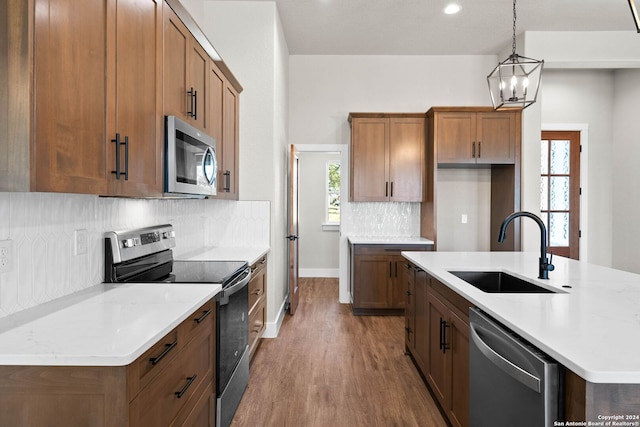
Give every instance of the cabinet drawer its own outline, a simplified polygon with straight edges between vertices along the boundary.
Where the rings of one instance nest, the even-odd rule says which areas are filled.
[[[249,311],[250,315],[255,309],[257,305],[264,299],[265,289],[265,277],[264,270],[262,270],[256,275],[254,275],[249,283]]]
[[[134,362],[133,366],[133,372],[137,372],[137,376],[139,387],[142,388],[147,384],[173,360],[180,351],[182,344],[178,338],[178,328],[175,328]]]
[[[253,264],[252,263],[251,270],[252,274],[256,274],[266,267],[267,259],[267,255],[264,255],[257,261]]]
[[[264,298],[255,308],[253,312],[250,314],[249,321],[249,340],[250,356],[252,356],[256,349],[260,339],[264,332],[266,325],[266,320],[265,303]]]
[[[181,341],[186,344],[190,341],[197,332],[203,329],[213,329],[214,323],[213,323],[216,316],[215,309],[215,304],[213,300],[211,300],[197,310],[179,326],[179,336]]]
[[[171,424],[170,427],[208,427],[215,426],[216,422],[216,397],[213,391],[213,386],[208,386],[208,388],[202,392],[198,400],[192,408],[186,407]]]
[[[132,402],[130,408],[132,425],[145,425],[154,426],[167,425],[173,420],[192,397],[197,396],[195,392],[203,385],[210,384],[213,374],[213,360],[214,338],[212,328],[206,333],[198,334],[171,362],[163,371],[163,375],[159,376],[153,381],[148,384]]]

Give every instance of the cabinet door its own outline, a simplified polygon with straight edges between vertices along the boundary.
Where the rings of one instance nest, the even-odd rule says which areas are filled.
[[[442,112],[437,114],[436,121],[435,138],[437,142],[437,151],[438,163],[475,163],[476,113],[472,112]]]
[[[469,325],[468,316],[453,309],[449,309],[449,318],[450,330],[448,333],[451,348],[446,351],[449,358],[448,371],[449,378],[447,380],[450,388],[447,394],[448,398],[448,405],[447,409],[449,418],[454,426],[469,426]]]
[[[415,306],[415,321],[414,332],[415,348],[414,357],[424,375],[428,372],[430,352],[429,347],[430,325],[431,323],[427,296],[428,280],[427,274],[424,270],[418,269],[415,274],[415,290],[414,294]]]
[[[425,133],[424,118],[401,118],[391,117],[390,122],[389,161],[389,200],[403,202],[419,202],[423,200],[423,181],[425,160],[424,155],[424,137]]]
[[[207,106],[206,99],[207,95],[206,91],[209,74],[208,64],[209,60],[208,55],[193,37],[189,33],[189,49],[187,59],[188,66],[187,85],[187,114],[190,124],[208,134],[208,127]]]
[[[388,256],[380,255],[357,255],[355,258],[355,271],[354,296],[353,304],[355,308],[387,309],[390,305],[390,300],[389,283],[392,273],[392,261]]]
[[[213,61],[209,61],[210,73],[208,95],[209,116],[208,131],[216,140],[216,151],[218,163],[218,185],[216,198],[231,199],[238,200],[238,186],[239,140],[238,136],[239,122],[239,104],[238,93],[228,83],[226,79]]]
[[[510,112],[488,112],[486,113],[477,113],[477,140],[476,155],[477,163],[492,164],[515,164],[516,113]]]
[[[416,271],[412,265],[405,261],[403,265],[403,279],[406,293],[405,308],[405,343],[406,349],[410,351],[415,356],[415,304],[415,271]]]
[[[61,0],[36,0],[34,35],[35,145],[32,150],[35,156],[35,191],[50,191],[92,194],[107,194],[111,177],[106,146],[108,139],[105,106],[112,102],[113,88],[107,85],[105,74],[108,61],[112,61],[111,51],[107,52],[107,35],[116,29],[107,28],[107,11],[113,7],[108,0],[81,1]]]
[[[400,255],[395,255],[391,257],[392,261],[392,267],[390,283],[391,301],[391,308],[398,309],[404,309],[406,301],[406,285],[404,282],[404,276],[403,271],[406,260]]]
[[[174,115],[184,120],[188,120],[187,113],[187,59],[190,47],[190,39],[191,35],[186,27],[169,6],[164,2],[164,27],[163,31],[164,41],[163,64],[163,110],[165,115]]]
[[[208,134],[216,139],[216,155],[218,162],[217,193],[216,198],[224,198],[224,185],[225,187],[224,165],[222,159],[224,149],[223,128],[223,97],[225,86],[225,79],[222,73],[215,64],[214,61],[209,61],[209,83],[207,102],[208,107],[207,111],[208,115]]]
[[[443,344],[450,344],[444,340],[448,332],[445,327],[448,311],[446,306],[431,290],[427,294],[427,312],[429,336],[428,349],[429,347],[427,378],[431,386],[434,393],[442,405],[446,407],[447,379],[447,366],[446,346],[443,350]]]
[[[238,135],[239,125],[239,110],[238,93],[229,84],[225,84],[223,95],[223,129],[222,154],[219,158],[222,160],[223,174],[223,191],[225,198],[238,200],[239,194],[238,178],[239,174],[238,168],[239,162],[239,139]]]
[[[162,142],[161,87],[161,13],[162,3],[158,0],[117,0],[116,23],[118,31],[113,33],[116,38],[116,60],[109,69],[116,86],[116,102],[114,106],[115,111],[108,114],[115,115],[115,122],[111,123],[110,139],[115,141],[117,132],[123,142],[128,139],[128,147],[116,147],[115,142],[109,142],[108,151],[112,170],[116,169],[116,161],[115,150],[120,150],[120,168],[124,173],[125,163],[124,156],[128,155],[127,180],[122,174],[118,180],[112,173],[113,190],[111,194],[134,196],[152,196],[161,194],[163,182],[162,157],[163,146]]]
[[[351,196],[353,201],[387,201],[389,197],[389,177],[388,160],[389,128],[390,122],[388,118],[353,118],[352,123],[351,154]]]

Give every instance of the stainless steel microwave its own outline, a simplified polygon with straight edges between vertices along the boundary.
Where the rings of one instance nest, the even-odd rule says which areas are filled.
[[[212,137],[174,116],[165,116],[165,193],[176,195],[193,196],[203,196],[216,195],[217,183],[217,177],[216,140]]]

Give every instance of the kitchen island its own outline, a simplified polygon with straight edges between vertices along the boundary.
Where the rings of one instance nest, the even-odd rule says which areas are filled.
[[[554,256],[555,271],[550,272],[548,280],[537,279],[539,254],[519,252],[402,252],[404,257],[454,293],[482,310],[567,368],[566,383],[567,417],[578,421],[591,420],[598,421],[598,415],[640,414],[640,342],[637,338],[640,331],[640,275]],[[503,271],[532,282],[554,292],[550,293],[486,293],[453,275],[450,271]]]

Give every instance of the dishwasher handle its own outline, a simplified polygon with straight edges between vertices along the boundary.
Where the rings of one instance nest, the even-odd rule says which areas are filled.
[[[481,338],[476,329],[477,326],[471,322],[470,327],[471,337],[474,343],[480,352],[499,368],[516,380],[539,394],[541,390],[540,384],[542,380],[521,368],[498,353],[486,343]]]

